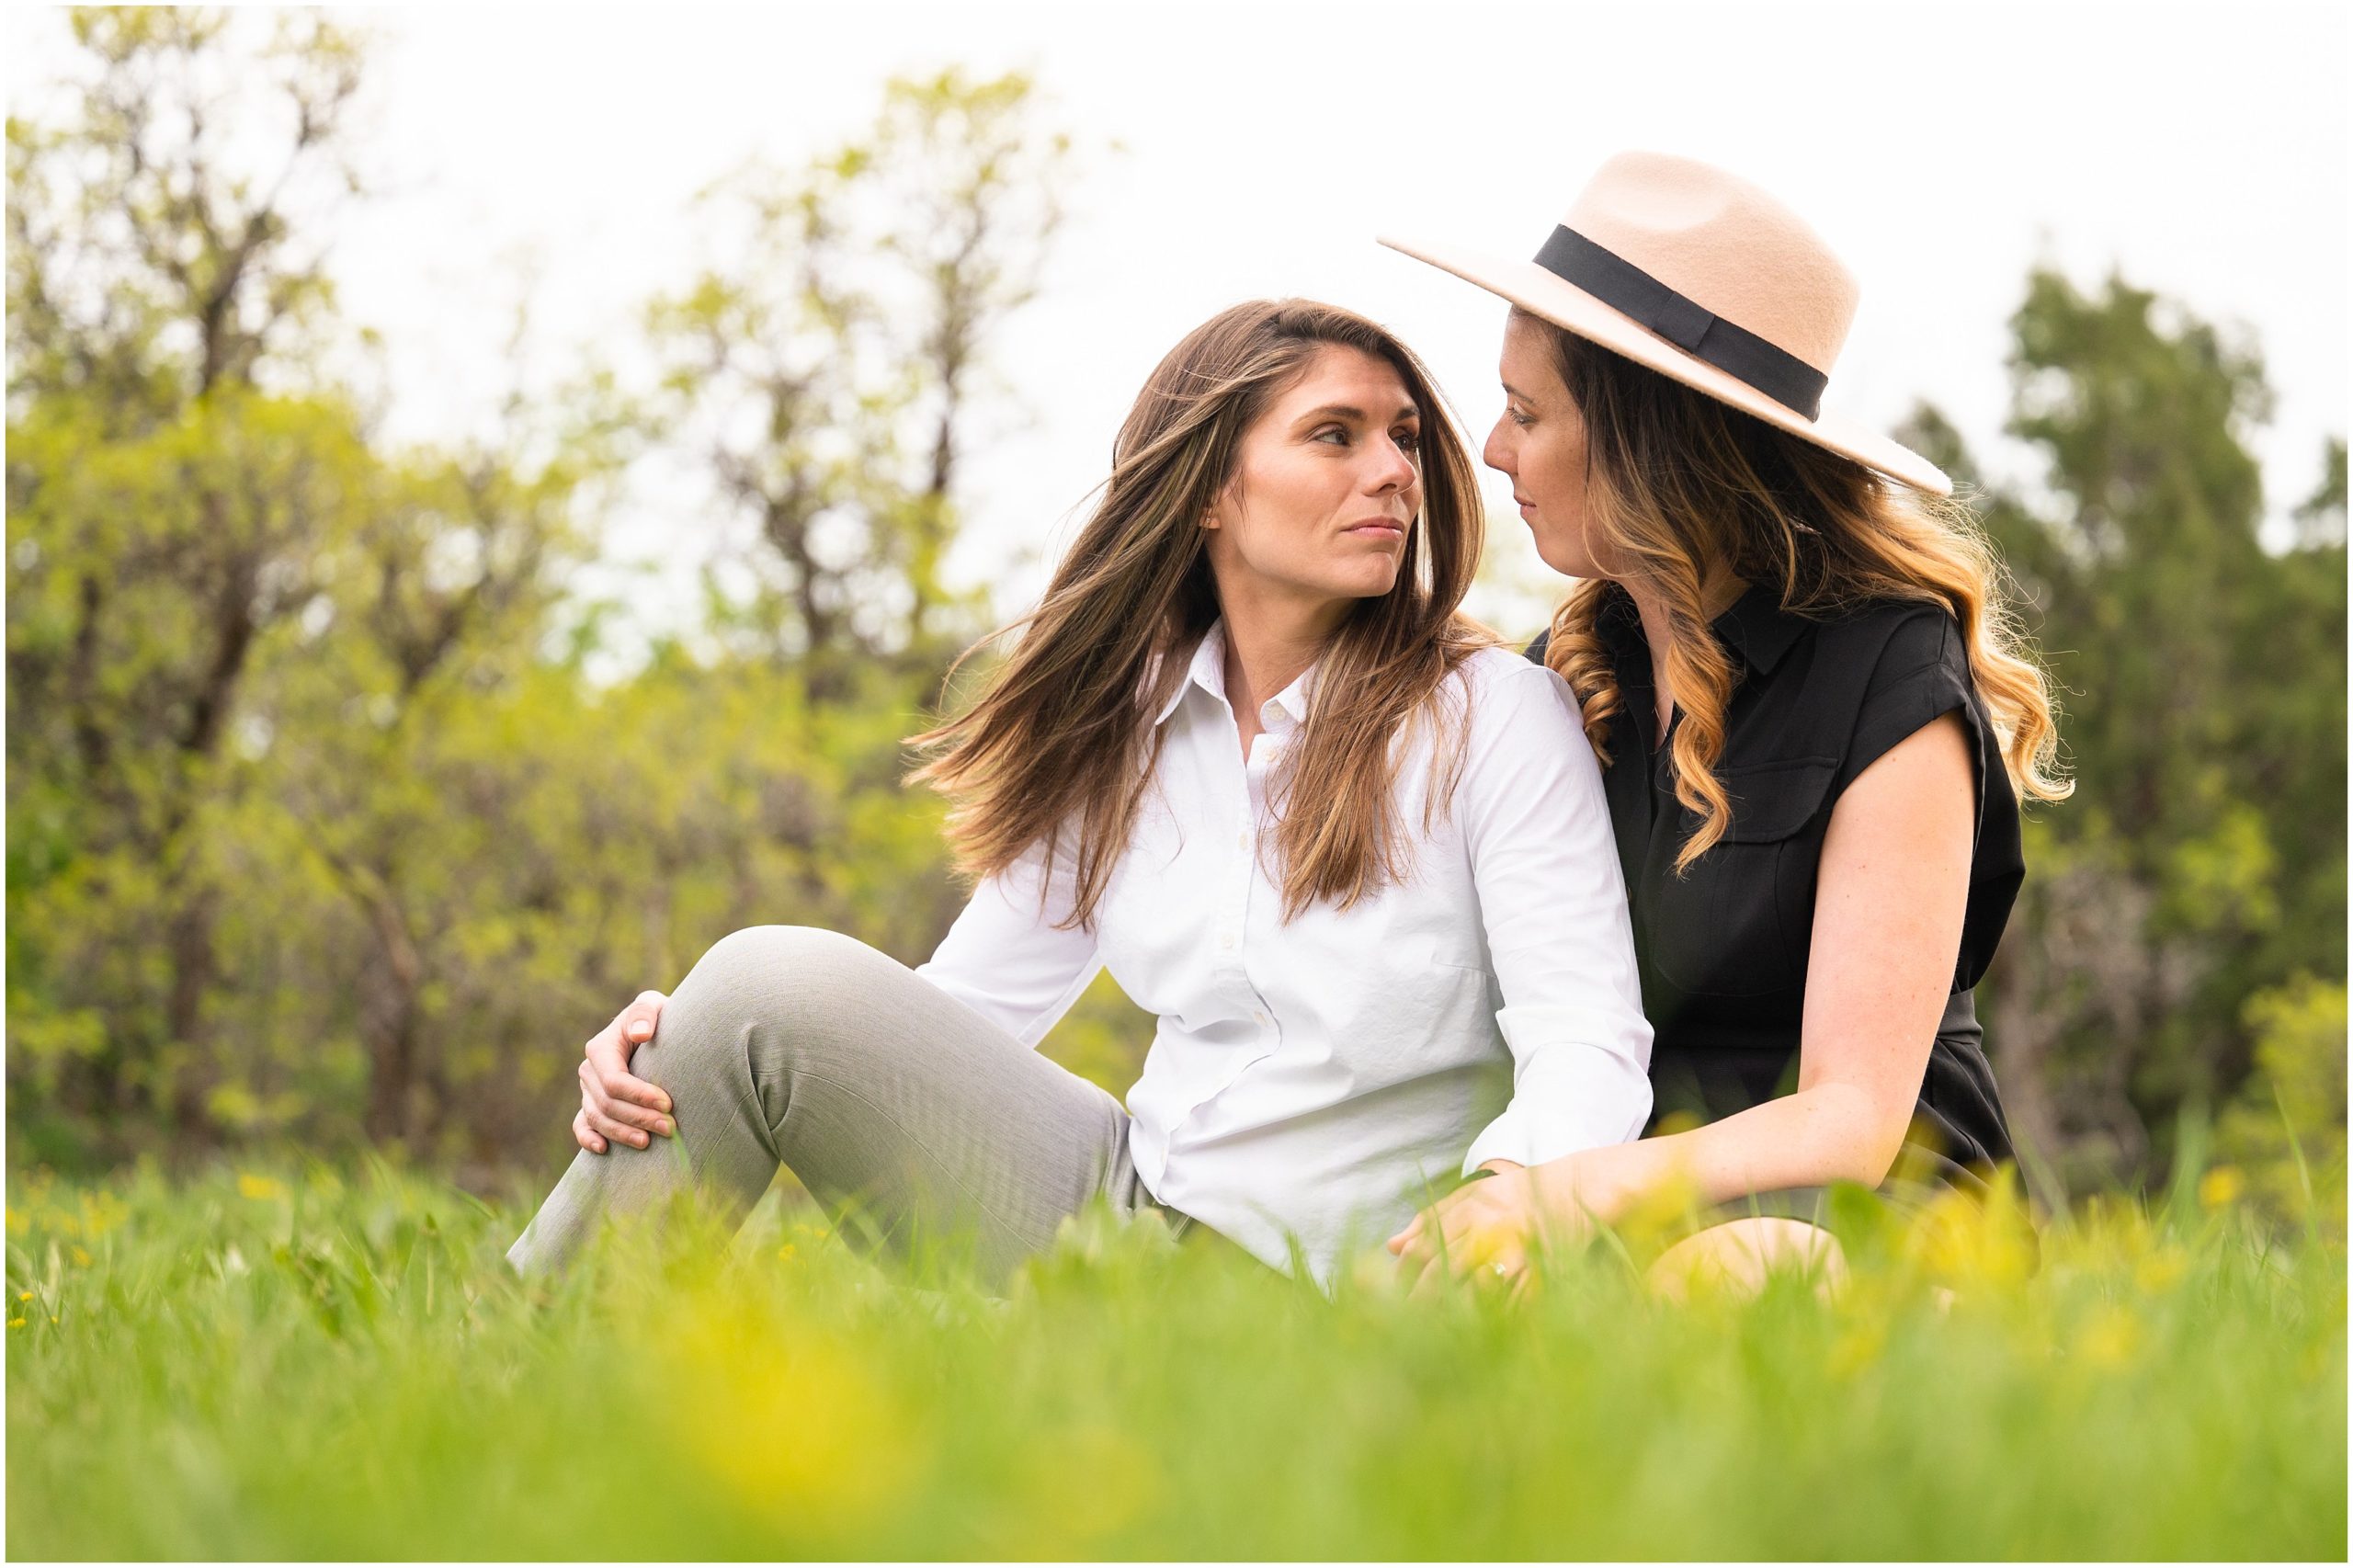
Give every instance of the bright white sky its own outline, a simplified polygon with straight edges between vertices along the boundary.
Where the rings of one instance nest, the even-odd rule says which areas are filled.
[[[2340,6],[1629,5],[859,5],[747,8],[426,6],[360,13],[385,31],[369,149],[386,193],[347,216],[333,254],[347,312],[386,338],[395,435],[438,437],[480,426],[505,381],[501,348],[520,254],[535,256],[537,335],[558,351],[626,338],[640,301],[690,277],[697,256],[687,208],[693,191],[756,149],[790,161],[862,126],[890,73],[1025,66],[1041,80],[1055,123],[1125,148],[1080,187],[1043,295],[995,344],[998,369],[1031,415],[975,456],[960,574],[993,584],[1009,613],[1042,584],[1033,553],[1060,549],[1142,375],[1186,329],[1236,299],[1289,292],[1327,298],[1387,322],[1428,359],[1475,439],[1495,418],[1501,301],[1372,242],[1378,231],[1453,237],[1515,256],[1532,253],[1593,167],[1617,149],[1652,147],[1720,162],[1780,195],[1822,231],[1864,283],[1861,310],[1826,402],[1886,428],[1921,395],[1941,404],[1998,474],[2026,476],[2023,454],[2004,448],[2006,324],[2034,258],[2053,257],[2087,288],[2109,268],[2257,335],[2279,395],[2272,426],[2256,436],[2277,513],[2311,491],[2324,436],[2347,429],[2347,14]],[[714,530],[707,507],[671,483],[647,481],[621,517],[609,552],[662,563],[644,608],[682,603]],[[13,13],[8,23],[10,110],[34,113],[64,46],[57,15]],[[1506,575],[1542,580],[1502,487],[1490,490]],[[1494,598],[1483,608],[1518,629],[1536,612]]]

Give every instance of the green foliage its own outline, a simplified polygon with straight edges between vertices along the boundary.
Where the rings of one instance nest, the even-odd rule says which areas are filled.
[[[2342,1237],[2347,1222],[2347,1004],[2346,984],[2301,976],[2285,985],[2260,992],[2247,1001],[2244,1017],[2255,1042],[2255,1071],[2222,1113],[2216,1132],[2216,1155],[2235,1166],[2218,1166],[2208,1177],[2229,1192],[2243,1174],[2257,1204],[2282,1222],[2318,1226]]]
[[[1056,1062],[1118,1096],[1124,1096],[1141,1074],[1143,1059],[1153,1040],[1157,1021],[1128,998],[1107,970],[1098,975],[1041,1043],[1040,1050]]]
[[[74,1168],[273,1137],[403,1146],[473,1172],[560,1149],[577,1045],[640,989],[669,987],[719,936],[756,922],[824,924],[917,961],[961,902],[943,863],[938,802],[903,790],[901,737],[926,726],[938,677],[976,606],[938,580],[991,332],[1032,292],[1070,142],[1038,130],[1026,78],[892,83],[869,135],[798,173],[754,172],[732,188],[753,220],[748,248],[648,315],[668,390],[638,399],[594,370],[547,400],[509,399],[506,427],[486,446],[392,451],[317,373],[337,325],[316,238],[289,220],[295,193],[355,189],[344,119],[367,68],[366,41],[309,13],[256,29],[222,13],[88,10],[73,18],[91,67],[65,124],[9,124],[8,921],[11,1123],[20,1155]],[[588,678],[608,608],[565,597],[597,534],[608,483],[657,442],[709,459],[722,494],[752,510],[771,594],[714,607],[715,656],[668,645],[618,685]]]
[[[90,1188],[20,1176],[8,1192],[8,1551],[12,1558],[1327,1559],[2342,1559],[2346,1550],[2346,1267],[2336,1245],[2275,1242],[2230,1204],[2152,1218],[2134,1204],[2095,1204],[2045,1235],[2040,1272],[2020,1278],[2006,1243],[1965,1222],[1889,1246],[1858,1245],[1846,1289],[1827,1303],[1790,1278],[1746,1302],[1704,1293],[1679,1306],[1646,1294],[1608,1246],[1553,1261],[1534,1301],[1517,1308],[1471,1292],[1404,1300],[1381,1255],[1327,1300],[1231,1252],[1171,1243],[1161,1227],[1085,1215],[1000,1298],[864,1264],[805,1206],[765,1204],[730,1249],[691,1209],[665,1234],[617,1230],[566,1280],[526,1288],[502,1259],[525,1214],[378,1165],[358,1176],[272,1163],[173,1185],[148,1172]],[[613,1508],[615,1462],[654,1506]]]
[[[2115,277],[2087,295],[2054,271],[2037,269],[2016,316],[2011,431],[2035,446],[2049,465],[2039,491],[1985,486],[1947,420],[1924,408],[1909,434],[1975,491],[1982,516],[2025,600],[2025,620],[2054,678],[2074,798],[2036,812],[2028,833],[2029,881],[1987,985],[1988,1040],[2017,1131],[2075,1189],[2152,1178],[2168,1158],[2163,1141],[2183,1108],[2231,1096],[2253,1068],[2256,1034],[2245,999],[2303,974],[2340,982],[2345,974],[2345,445],[2336,439],[2284,549],[2266,548],[2260,475],[2247,437],[2270,403],[2256,348]]]

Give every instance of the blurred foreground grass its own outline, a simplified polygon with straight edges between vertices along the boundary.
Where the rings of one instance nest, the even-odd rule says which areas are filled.
[[[1523,1309],[1470,1295],[1408,1302],[1364,1276],[1329,1301],[1226,1253],[1172,1245],[1156,1227],[1080,1223],[1000,1301],[862,1263],[808,1211],[765,1203],[732,1247],[676,1229],[669,1245],[620,1234],[558,1289],[523,1289],[502,1260],[525,1215],[378,1165],[356,1178],[286,1165],[175,1186],[148,1172],[92,1188],[16,1176],[7,1201],[7,1555],[18,1558],[993,1557],[1306,1558],[2344,1558],[2347,1550],[2346,1260],[2338,1238],[2270,1239],[2215,1187],[2152,1218],[2137,1205],[2093,1204],[2052,1228],[2032,1278],[2000,1236],[1961,1229],[1859,1246],[1850,1288],[1826,1306],[1792,1281],[1749,1303],[1655,1301],[1606,1246],[1569,1261]]]

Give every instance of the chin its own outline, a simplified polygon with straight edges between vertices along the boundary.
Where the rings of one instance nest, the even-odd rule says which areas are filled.
[[[1398,577],[1398,570],[1392,565],[1386,570],[1352,575],[1354,580],[1335,584],[1331,591],[1339,596],[1355,598],[1369,598],[1385,597],[1394,586]]]
[[[1536,546],[1538,557],[1551,569],[1563,575],[1578,578],[1589,578],[1605,575],[1581,546],[1555,543],[1539,540]]]

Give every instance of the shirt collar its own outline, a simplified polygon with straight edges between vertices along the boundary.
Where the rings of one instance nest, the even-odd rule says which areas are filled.
[[[1714,636],[1760,675],[1769,675],[1811,624],[1803,618],[1782,608],[1776,595],[1765,585],[1752,583],[1740,597],[1710,624]],[[1597,616],[1597,630],[1646,643],[1639,614],[1631,596],[1620,587],[1608,596]]]
[[[1165,722],[1183,700],[1188,691],[1197,687],[1230,705],[1223,679],[1225,641],[1222,618],[1212,623],[1195,647],[1188,672],[1153,718],[1155,726]],[[1271,733],[1289,730],[1305,722],[1321,664],[1320,660],[1263,705],[1259,717],[1262,726]]]
[[[1738,652],[1759,675],[1769,675],[1809,625],[1804,619],[1782,608],[1776,594],[1761,584],[1751,584],[1738,599],[1711,623],[1711,629],[1719,640]]]
[[[1212,622],[1195,646],[1186,677],[1176,685],[1154,718],[1154,726],[1165,722],[1181,703],[1189,690],[1197,687],[1223,700],[1225,695],[1222,677],[1223,643],[1222,624],[1221,619]]]

